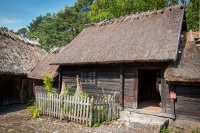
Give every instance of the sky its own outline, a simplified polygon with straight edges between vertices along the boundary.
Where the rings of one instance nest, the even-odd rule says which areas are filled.
[[[47,13],[56,13],[61,10],[65,8],[67,6],[73,6],[76,1],[77,3],[77,0],[0,0],[0,27],[6,27],[10,30],[13,29],[14,31],[18,31],[18,29],[25,27],[27,27],[36,17],[40,15],[44,15]]]
[[[10,31],[12,28],[15,32],[19,30],[18,29],[25,27],[27,27],[37,16],[44,15],[47,13],[56,13],[61,10],[65,8],[65,6],[73,6],[76,1],[77,3],[77,0],[0,0],[0,27],[7,27]],[[188,2],[190,0],[186,0],[188,4]]]

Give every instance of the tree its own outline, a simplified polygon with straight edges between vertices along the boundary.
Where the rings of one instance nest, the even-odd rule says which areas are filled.
[[[26,38],[27,36],[27,32],[28,32],[27,28],[24,27],[24,28],[19,29],[16,33],[16,34],[25,36]]]
[[[178,0],[169,0],[169,5],[174,5],[178,4]]]
[[[78,0],[78,2],[76,2],[74,6],[70,7],[65,7],[65,9],[58,12],[54,14],[48,13],[47,14],[43,16],[39,16],[34,20],[30,24],[28,27],[29,30],[28,35],[30,38],[39,38],[39,42],[41,43],[42,47],[48,51],[54,46],[61,46],[66,45],[76,36],[81,32],[84,27],[85,23],[89,23],[89,18],[88,20],[87,16],[90,11],[90,6],[93,2],[93,0]]]
[[[0,28],[4,31],[8,31],[10,30],[6,27],[2,27]]]
[[[200,18],[200,11],[199,7],[200,9],[200,4],[199,0],[191,0],[187,7],[187,17],[186,21],[187,25],[187,29],[190,30],[190,29],[194,31],[196,31],[200,30],[199,28]]]
[[[149,0],[96,0],[91,7],[91,10],[88,16],[88,17],[91,21],[96,22],[106,19],[117,18],[123,15],[144,11],[156,9],[160,9],[164,7],[168,6],[168,0],[153,0],[155,1]]]

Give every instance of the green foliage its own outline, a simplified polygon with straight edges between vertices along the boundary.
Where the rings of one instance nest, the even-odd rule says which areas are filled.
[[[10,30],[6,27],[0,27],[3,31],[7,31],[8,33],[8,31],[14,33],[13,29]]]
[[[94,123],[94,127],[96,127],[102,124],[105,125],[109,125],[111,121],[108,120],[108,115],[106,109],[106,107],[102,107],[98,109],[97,106],[94,106],[93,109],[93,118],[97,118],[94,116],[98,116],[98,113],[100,110],[101,114],[100,112],[100,117],[101,119],[103,114],[104,115],[104,119],[106,120],[102,121],[100,118],[100,122],[98,122]],[[112,119],[112,121],[116,120],[117,119]],[[105,99],[104,100],[105,102]]]
[[[70,89],[74,86],[76,85],[72,84],[68,84],[64,91],[65,93],[65,94],[69,95],[74,96],[74,92],[70,92]]]
[[[200,131],[196,130],[193,130],[192,133],[200,133]]]
[[[39,118],[41,115],[41,110],[36,107],[36,104],[33,105],[28,107],[27,108],[27,113],[26,111],[27,116],[32,118],[35,119]]]
[[[88,95],[88,94],[81,89],[78,94],[79,96],[80,97],[85,98],[86,97],[87,99]]]
[[[88,124],[87,122],[86,127],[89,127],[89,123]]]
[[[0,28],[4,31],[8,31],[10,30],[6,27],[2,27]]]
[[[106,120],[101,123],[104,125],[109,125],[110,123],[110,121]]]
[[[47,89],[48,93],[52,94],[50,93],[55,93],[57,92],[52,89],[53,87],[53,80],[50,76],[46,75],[44,75],[44,80],[43,81],[45,89]]]
[[[65,9],[58,12],[54,14],[48,13],[46,15],[42,16],[38,16],[36,19],[32,21],[28,27],[29,31],[28,33],[27,33],[30,38],[39,38],[39,42],[41,43],[42,47],[48,51],[54,46],[62,46],[67,44],[73,39],[81,32],[84,27],[85,23],[89,23],[89,18],[88,20],[87,15],[89,11],[89,7],[93,2],[93,0],[78,0],[78,2],[76,2],[74,6],[70,7],[65,7]]]
[[[179,132],[173,129],[167,129],[165,126],[161,131],[161,133],[179,133]]]
[[[169,5],[174,5],[178,4],[178,0],[169,0]]]
[[[27,28],[24,27],[24,28],[19,29],[16,33],[16,34],[20,35],[24,35],[22,36],[27,37],[27,32],[28,32]]]
[[[106,19],[117,18],[123,15],[139,12],[144,11],[156,9],[160,9],[168,6],[168,0],[153,0],[155,1],[149,0],[96,0],[92,6],[91,5],[91,10],[88,16],[88,17],[91,21],[96,22]],[[173,0],[175,1],[177,0]]]
[[[187,20],[186,18],[187,25],[187,29],[190,30],[190,29],[194,31],[199,31],[200,29],[199,25],[200,19],[200,11],[199,7],[200,9],[200,4],[199,0],[190,0],[190,2],[187,7]]]
[[[97,122],[95,124],[94,122],[94,127],[97,127],[101,125],[99,124],[101,123]]]

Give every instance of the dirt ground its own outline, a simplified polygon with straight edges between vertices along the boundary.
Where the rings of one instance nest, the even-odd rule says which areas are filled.
[[[92,133],[143,133],[147,133],[145,132],[140,130],[140,131],[136,130],[129,126],[125,124],[122,124],[119,120],[115,121],[108,125],[100,125],[99,127],[95,127],[91,128],[87,127],[83,124],[80,124],[72,122],[68,122],[65,120],[62,121],[58,119],[50,117],[44,116],[35,120],[28,117],[27,118],[26,111],[26,105],[10,105],[12,106],[8,106],[0,107],[0,133]],[[200,131],[200,123],[198,122],[192,122],[183,120],[181,121],[177,121],[173,126],[169,126],[169,128],[173,129],[173,131],[178,131],[175,133],[191,133],[192,129],[196,129],[197,126],[199,131]],[[172,123],[174,122],[169,122]]]
[[[87,127],[83,124],[80,124],[72,122],[68,122],[65,120],[62,121],[58,119],[50,117],[44,116],[35,120],[26,117],[26,106],[24,105],[14,105],[10,106],[0,107],[0,133],[28,133],[65,133],[63,132],[70,133],[75,133],[73,132],[80,133],[89,133],[87,132],[102,133],[127,133],[137,132],[130,128],[125,126],[119,126],[119,124],[117,121],[112,123],[109,125],[102,125],[98,127],[95,127],[91,128]]]

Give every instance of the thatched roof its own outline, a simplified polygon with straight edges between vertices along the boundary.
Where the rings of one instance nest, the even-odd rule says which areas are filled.
[[[50,65],[50,63],[59,52],[62,48],[63,47],[56,47],[52,49],[49,53],[49,54],[44,57],[44,59],[39,62],[38,65],[37,64],[33,71],[28,74],[28,78],[37,79],[43,80],[44,79],[44,75],[47,75],[51,77],[52,78],[56,77],[58,75],[58,71],[59,65]]]
[[[86,28],[60,52],[52,64],[73,64],[106,63],[133,62],[144,62],[149,61],[153,62],[162,61],[174,61],[176,60],[179,41],[182,24],[184,13],[184,9],[178,5],[171,8],[167,8],[162,10],[149,12],[145,12],[140,14],[133,14],[107,21],[100,22],[96,24],[91,24]]]
[[[178,82],[200,82],[200,47],[194,42],[187,41],[186,45],[180,58],[180,59],[175,62],[175,64],[168,68],[165,73],[165,77],[167,81]],[[196,35],[198,35],[197,33]],[[188,36],[187,38],[189,38]],[[189,37],[189,34],[188,35]]]
[[[28,39],[15,34],[10,32],[4,31],[1,28],[0,30],[0,74],[8,74],[25,75],[31,71],[35,66],[46,54],[46,53],[41,47],[37,40],[28,40]]]

